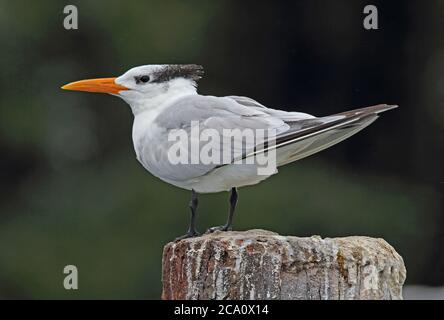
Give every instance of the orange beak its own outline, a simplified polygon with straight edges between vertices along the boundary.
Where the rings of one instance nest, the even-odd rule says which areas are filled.
[[[129,90],[129,88],[115,83],[115,77],[110,78],[103,78],[83,80],[70,83],[60,87],[65,90],[81,91],[90,92],[102,93],[117,94],[121,91],[125,90]]]

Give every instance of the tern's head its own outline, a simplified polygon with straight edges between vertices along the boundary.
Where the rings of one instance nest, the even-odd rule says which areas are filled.
[[[119,77],[83,80],[70,83],[61,88],[67,90],[107,93],[121,97],[123,99],[131,105],[143,103],[145,101],[164,95],[172,95],[193,90],[195,91],[196,83],[203,75],[203,70],[202,66],[191,64],[185,65],[146,65],[133,68],[129,70]]]

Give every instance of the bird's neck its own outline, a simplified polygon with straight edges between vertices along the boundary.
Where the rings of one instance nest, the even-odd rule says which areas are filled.
[[[177,79],[177,81],[172,81],[168,84],[163,92],[160,92],[152,96],[147,96],[142,99],[138,99],[133,101],[127,101],[131,108],[134,115],[135,116],[141,113],[149,111],[157,111],[157,112],[165,106],[169,105],[175,100],[183,96],[197,94],[196,84],[192,81],[181,79]]]

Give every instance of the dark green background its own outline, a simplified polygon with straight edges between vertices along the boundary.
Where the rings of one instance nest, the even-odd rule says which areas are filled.
[[[408,283],[444,285],[443,125],[444,121],[444,1],[373,1],[379,10],[379,30],[367,31],[362,28],[364,1],[292,1],[290,5],[283,2],[231,1],[0,1],[0,6],[0,192],[0,298],[159,298],[161,285],[161,253],[164,244],[185,232],[188,219],[188,192],[168,185],[148,174],[135,159],[131,139],[132,114],[123,101],[110,96],[67,92],[59,89],[64,83],[85,78],[115,76],[134,66],[155,63],[199,63],[206,67],[206,75],[200,82],[199,90],[201,94],[250,96],[271,107],[323,115],[378,103],[396,103],[401,107],[383,115],[375,124],[343,143],[319,154],[282,168],[279,174],[256,186],[241,189],[235,229],[265,228],[286,235],[308,236],[314,234],[331,237],[351,235],[365,235],[385,238],[404,257],[408,272]],[[199,226],[201,230],[224,222],[227,209],[227,193],[200,197]],[[63,6],[74,3],[79,9],[79,30],[66,31],[63,27]],[[75,264],[79,270],[79,291],[66,291],[63,287],[63,266]]]

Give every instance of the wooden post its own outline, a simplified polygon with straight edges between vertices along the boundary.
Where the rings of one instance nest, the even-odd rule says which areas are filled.
[[[162,299],[316,299],[402,299],[402,286],[405,280],[406,272],[401,256],[384,239],[355,236],[340,238],[322,238],[318,236],[306,237],[281,236],[272,232],[261,230],[250,230],[243,232],[218,232],[194,238],[169,243],[165,246],[163,254],[163,284]]]

